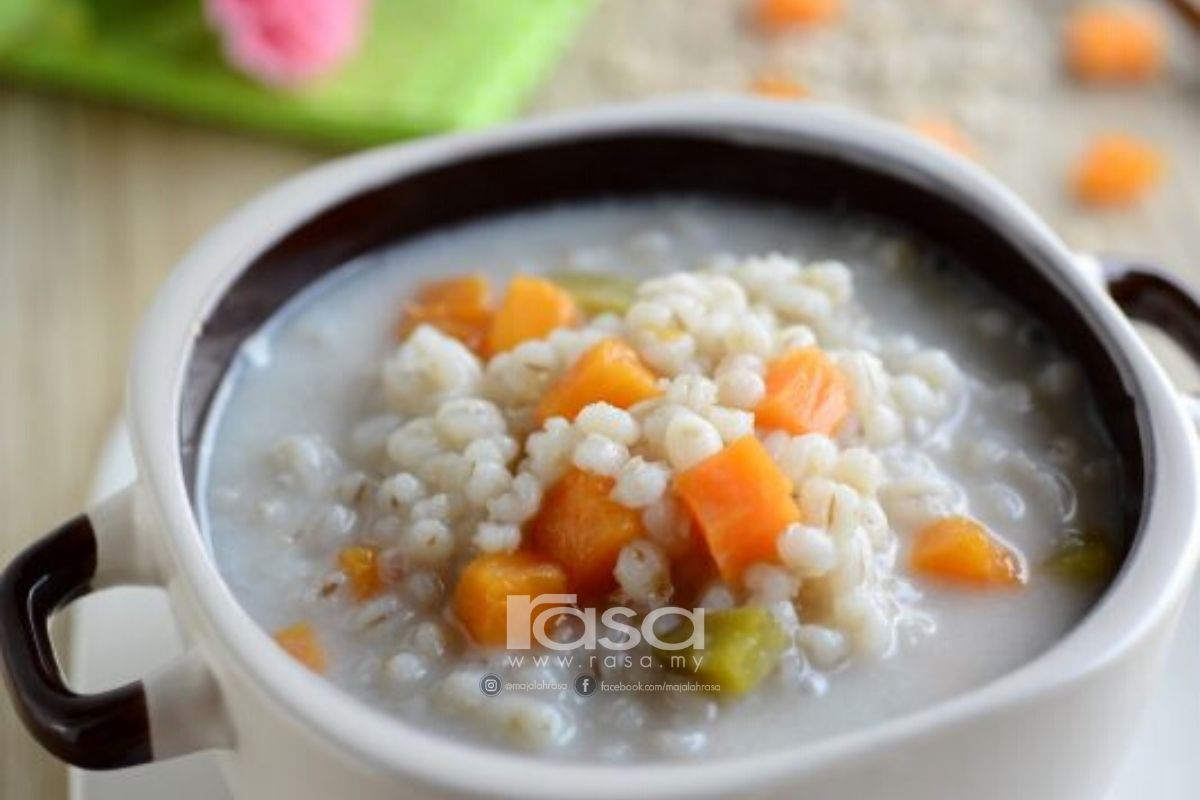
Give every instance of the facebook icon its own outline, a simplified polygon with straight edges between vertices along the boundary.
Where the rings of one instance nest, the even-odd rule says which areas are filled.
[[[586,673],[577,677],[574,683],[574,687],[577,694],[583,697],[587,697],[591,695],[596,691],[598,684],[595,678],[591,675]]]

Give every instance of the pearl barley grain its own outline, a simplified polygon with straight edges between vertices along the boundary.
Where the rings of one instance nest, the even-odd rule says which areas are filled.
[[[665,465],[658,462],[647,462],[640,456],[635,456],[624,463],[616,477],[616,484],[612,492],[612,498],[624,506],[636,509],[645,507],[657,502],[665,493],[670,477],[669,469]]]
[[[504,418],[497,407],[489,401],[471,397],[452,398],[438,407],[435,418],[435,425],[438,435],[448,444],[457,448],[461,448],[478,439],[483,439],[503,433],[505,428]]]
[[[843,663],[850,653],[850,646],[847,637],[839,631],[828,627],[815,625],[801,625],[797,638],[807,657],[819,669],[831,670]]]
[[[665,438],[667,455],[672,467],[678,470],[685,470],[714,454],[722,450],[722,439],[715,426],[692,411],[682,411],[673,417],[667,427]]]
[[[704,410],[703,415],[717,430],[723,441],[727,444],[754,433],[754,415],[747,411],[713,405]]]
[[[377,492],[378,504],[382,510],[400,511],[410,506],[425,495],[425,489],[421,481],[410,473],[398,473],[382,481]]]
[[[590,432],[575,448],[572,455],[572,463],[580,469],[599,475],[609,477],[615,476],[629,457],[629,451],[625,446],[602,435]]]
[[[587,405],[577,416],[574,423],[577,429],[585,435],[594,434],[603,436],[622,445],[629,446],[636,442],[640,434],[638,424],[629,412],[606,403],[600,402]]]
[[[825,575],[835,567],[837,562],[837,552],[831,537],[823,530],[810,526],[792,523],[780,536],[778,542],[779,555],[782,562],[802,578],[813,578]]]
[[[765,393],[765,383],[762,376],[750,370],[738,368],[729,370],[720,374],[717,379],[719,401],[726,406],[747,410],[753,409],[761,400]]]
[[[455,544],[453,536],[445,523],[436,519],[420,519],[412,524],[401,539],[404,554],[415,563],[425,565],[435,565],[446,561],[453,553]]]
[[[485,553],[511,553],[519,549],[521,542],[521,532],[519,527],[513,524],[482,522],[479,526],[473,541],[478,550]]]
[[[536,512],[540,504],[542,495],[542,485],[533,474],[522,472],[514,478],[510,490],[488,502],[487,506],[490,517],[495,521],[521,524],[531,518]]]
[[[407,688],[416,684],[428,674],[429,670],[423,659],[416,654],[403,652],[397,654],[387,661],[385,668],[391,681],[399,687]]]
[[[534,751],[543,750],[561,743],[571,735],[573,728],[565,711],[549,703],[517,695],[495,697],[483,706],[484,721],[493,728],[494,733],[520,748]]]
[[[769,604],[790,600],[799,589],[799,582],[786,570],[773,564],[757,563],[747,568],[742,575],[742,579],[754,603]]]
[[[636,603],[649,608],[656,608],[665,604],[671,595],[670,565],[663,551],[651,541],[640,539],[625,545],[620,552],[614,571],[614,575],[619,585]]]

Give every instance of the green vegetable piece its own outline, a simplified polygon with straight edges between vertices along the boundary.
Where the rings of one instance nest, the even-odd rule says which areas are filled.
[[[633,279],[613,275],[576,272],[571,271],[557,271],[546,277],[567,291],[585,314],[592,315],[607,313],[623,314],[633,302],[637,283]]]
[[[1114,546],[1107,538],[1095,533],[1078,533],[1070,536],[1059,545],[1054,552],[1043,564],[1047,572],[1061,579],[1075,583],[1089,585],[1102,583],[1108,580],[1115,572],[1118,565],[1118,555]]]
[[[678,650],[658,650],[659,658],[668,669],[692,677],[700,683],[717,685],[722,693],[737,695],[752,691],[771,673],[788,645],[789,637],[769,611],[761,607],[743,607],[704,613],[704,647],[691,646]],[[689,620],[659,639],[674,644],[690,639],[693,629]]]

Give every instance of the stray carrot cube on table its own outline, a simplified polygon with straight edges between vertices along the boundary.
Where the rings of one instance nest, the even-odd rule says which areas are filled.
[[[932,117],[915,118],[907,124],[912,131],[945,147],[951,151],[969,158],[974,158],[976,151],[974,145],[962,130],[948,120]]]
[[[830,23],[840,17],[842,10],[842,0],[755,0],[754,16],[758,25],[766,31],[775,33],[798,28],[811,27]]]
[[[1106,134],[1096,138],[1078,159],[1071,178],[1073,194],[1084,205],[1113,207],[1132,204],[1146,196],[1160,181],[1165,168],[1163,155],[1152,145],[1131,136],[1120,134]]]
[[[1144,8],[1120,5],[1096,5],[1076,9],[1068,18],[1064,35],[1065,56],[1068,67],[1077,78],[1090,82],[1141,83],[1155,78],[1162,70],[1165,58],[1165,35],[1160,21]]]
[[[782,100],[794,100],[806,98],[809,94],[808,88],[783,74],[771,72],[761,74],[752,81],[749,88],[754,93],[764,97]]]

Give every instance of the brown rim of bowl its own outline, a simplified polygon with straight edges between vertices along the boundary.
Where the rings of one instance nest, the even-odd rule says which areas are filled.
[[[1200,3],[1195,2],[1195,0],[1168,0],[1168,3],[1189,23],[1196,33],[1200,33]]]

